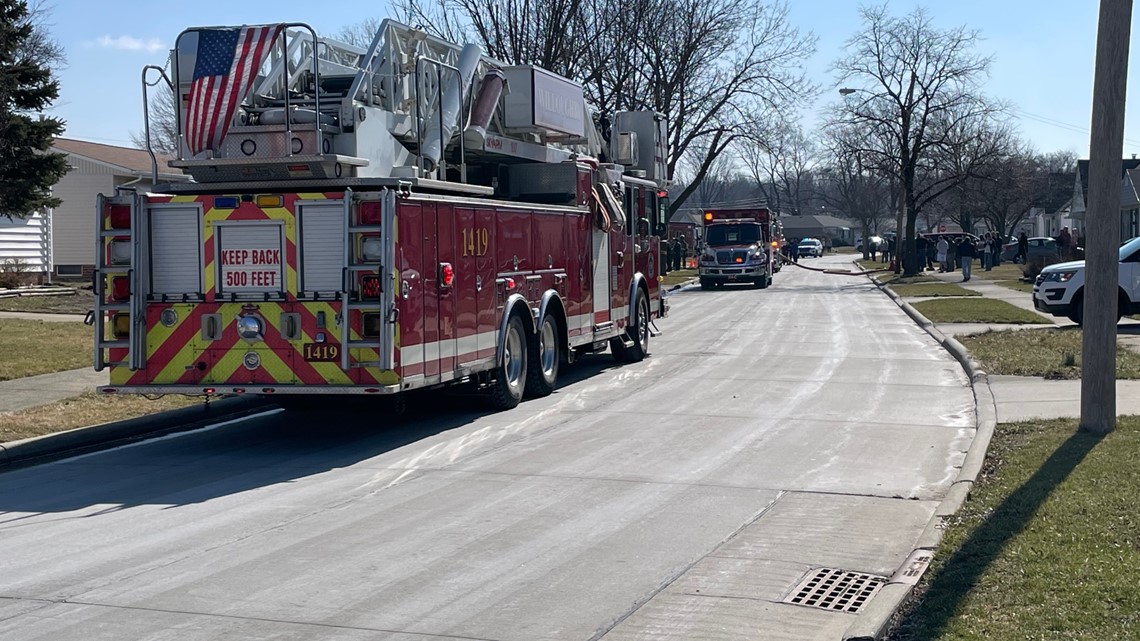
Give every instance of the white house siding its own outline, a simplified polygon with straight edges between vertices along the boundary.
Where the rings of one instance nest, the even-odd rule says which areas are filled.
[[[77,160],[73,158],[72,163],[77,168],[62,178],[55,186],[53,194],[63,202],[53,210],[52,231],[52,261],[58,273],[70,266],[93,265],[96,227],[96,197],[100,192],[109,196],[113,193],[114,177],[109,168],[104,175],[83,173]]]
[[[45,274],[50,270],[50,255],[47,217],[40,212],[23,219],[11,219],[0,216],[0,269],[9,269],[12,265],[12,261],[18,261],[27,272]]]

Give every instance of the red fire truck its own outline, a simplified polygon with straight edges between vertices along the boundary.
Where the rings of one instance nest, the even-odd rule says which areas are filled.
[[[766,288],[772,283],[773,275],[779,271],[782,262],[780,250],[783,241],[780,224],[776,215],[769,208],[708,209],[703,212],[703,248],[699,257],[698,272],[701,287],[706,290],[722,286],[727,283],[749,283],[761,288]]]
[[[172,79],[158,66],[143,72],[144,90],[165,79],[177,95],[178,156],[169,162],[193,180],[157,186],[151,194],[122,190],[98,200],[95,369],[111,371],[103,393],[272,394],[287,400],[320,394],[394,395],[417,388],[465,382],[480,390],[493,407],[504,409],[554,389],[561,364],[609,348],[619,361],[639,361],[647,355],[653,321],[668,312],[658,279],[660,261],[658,229],[664,227],[667,194],[665,121],[659,113],[615,113],[608,141],[599,136],[579,85],[535,66],[508,66],[482,55],[477,45],[458,46],[389,19],[366,49],[324,38],[304,24],[189,29],[177,38],[171,61]]]

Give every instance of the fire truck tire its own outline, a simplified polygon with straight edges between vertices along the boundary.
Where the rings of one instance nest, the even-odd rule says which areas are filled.
[[[711,290],[714,284],[711,280],[707,279],[700,279],[700,285],[702,290]]]
[[[770,285],[771,281],[770,275],[765,275],[755,280],[754,284],[757,288],[762,289],[766,289]]]
[[[562,356],[560,346],[560,324],[554,316],[546,315],[532,343],[528,361],[528,378],[526,384],[526,396],[535,398],[547,396],[552,393],[556,385]]]
[[[629,363],[642,361],[648,353],[649,339],[649,310],[647,298],[642,290],[637,289],[637,302],[634,308],[635,315],[627,331],[628,338],[632,339],[633,345],[627,348],[620,338],[611,340],[611,350],[616,360]]]
[[[496,369],[495,379],[488,391],[486,399],[491,408],[497,410],[505,410],[515,408],[522,399],[526,387],[528,351],[525,328],[521,319],[513,315],[507,323],[504,344],[504,352]]]

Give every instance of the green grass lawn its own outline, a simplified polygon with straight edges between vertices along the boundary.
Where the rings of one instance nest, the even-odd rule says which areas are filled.
[[[93,366],[93,333],[91,328],[79,322],[54,322],[0,318],[0,354],[4,365],[0,369],[0,380],[8,380],[41,374]]]
[[[696,269],[684,269],[680,270],[672,271],[660,279],[661,285],[668,287],[682,283],[692,278],[696,277],[698,273]]]
[[[1093,641],[1135,639],[1140,635],[1140,518],[1135,502],[1140,490],[1140,417],[1119,419],[1117,430],[1103,439],[1076,431],[1073,420],[1000,424],[989,447],[986,465],[969,499],[949,525],[931,567],[902,612],[901,623],[888,638],[894,641],[1086,640]]]
[[[928,319],[935,323],[997,323],[1020,324],[1049,324],[1048,320],[1033,312],[1025,310],[1000,300],[983,298],[960,298],[954,299],[924,301],[915,303],[914,307]]]
[[[1009,330],[962,337],[960,341],[988,373],[1033,376],[1058,379],[1079,378],[1081,373],[1082,330],[1076,327],[1038,330]],[[1140,379],[1140,354],[1118,345],[1116,377],[1120,379]]]
[[[892,282],[889,287],[898,295],[904,297],[945,297],[968,296],[981,296],[979,292],[966,289],[956,284],[940,282],[909,284],[896,284]]]
[[[998,281],[1011,280],[1015,281],[1023,277],[1022,265],[1011,263],[1004,263],[988,272],[981,267],[981,261],[975,261],[972,270],[972,276],[984,280],[993,280]]]
[[[1033,283],[1029,283],[1016,280],[997,280],[993,283],[1004,287],[1018,291],[1029,293],[1032,293],[1033,289]]]
[[[77,428],[125,420],[203,403],[203,398],[167,395],[152,399],[137,395],[112,395],[102,396],[90,392],[62,401],[15,412],[0,412],[0,443],[41,436]]]
[[[881,271],[874,275],[880,282],[894,284],[934,283],[939,281],[937,278],[923,274],[911,276],[906,276],[888,271]],[[876,270],[886,270],[890,268],[890,264],[880,261],[860,260],[856,262],[860,269],[867,271]]]

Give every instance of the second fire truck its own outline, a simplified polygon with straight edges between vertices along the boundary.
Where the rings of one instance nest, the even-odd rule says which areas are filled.
[[[703,248],[698,261],[698,274],[701,287],[706,290],[732,283],[748,283],[760,288],[766,288],[771,285],[774,274],[780,270],[782,236],[780,224],[776,215],[769,208],[706,209],[703,213]]]
[[[320,37],[306,24],[189,29],[178,36],[172,56],[172,80],[154,66],[176,93],[179,154],[169,163],[193,180],[159,185],[151,193],[121,191],[98,200],[95,368],[111,370],[105,393],[253,394],[293,398],[318,395],[398,395],[413,389],[468,382],[497,408],[511,408],[525,396],[543,396],[554,390],[561,366],[582,354],[609,349],[620,361],[639,361],[647,355],[653,322],[668,312],[658,279],[661,256],[656,231],[665,223],[667,178],[665,118],[651,111],[614,114],[603,140],[583,99],[582,86],[537,67],[506,65],[484,56],[476,45],[458,46],[389,19],[366,49]]]

